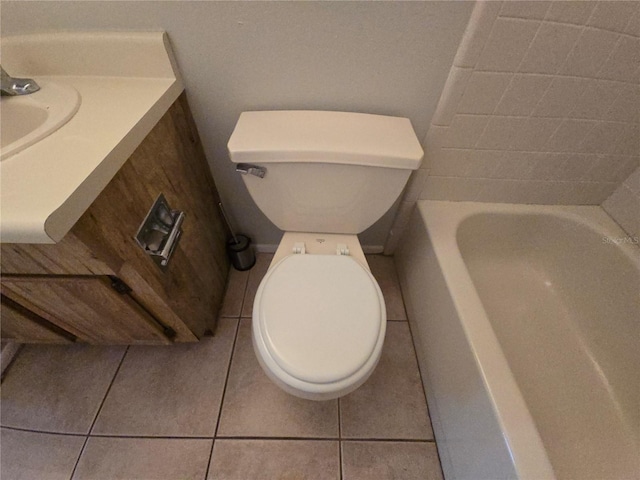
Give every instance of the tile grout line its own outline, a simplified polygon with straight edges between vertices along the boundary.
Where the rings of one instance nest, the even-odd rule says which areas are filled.
[[[632,80],[621,80],[617,78],[614,78],[598,76],[598,73],[592,75],[582,74],[577,74],[561,73],[561,69],[555,74],[540,72],[512,72],[509,70],[496,70],[492,69],[478,70],[472,67],[457,67],[455,68],[468,69],[473,69],[474,72],[485,73],[509,75],[510,74],[516,74],[526,76],[550,77],[552,79],[561,78],[565,78],[611,82],[632,86],[638,85]],[[485,115],[492,115],[490,114],[482,113],[460,112],[456,112],[456,115],[472,115],[476,116]],[[434,124],[432,125],[447,127],[451,125],[444,125]],[[525,115],[506,115],[509,116],[521,116],[526,117]]]
[[[246,297],[248,288],[249,288],[249,282],[251,275],[251,269],[250,269],[245,283],[244,286],[243,291],[242,300],[240,304],[240,309],[239,313],[238,318],[242,318],[243,310]],[[256,255],[256,260],[252,269],[255,268],[255,263],[257,263],[257,257]],[[230,268],[234,268],[232,265]]]
[[[234,337],[228,362],[227,367],[223,389],[223,393],[221,399],[216,426],[214,432],[213,438],[217,437],[218,430],[220,425],[221,415],[229,379],[232,362],[234,357],[240,328],[241,319],[240,317],[235,319],[236,321],[236,327]]]
[[[468,177],[445,175],[433,175],[434,178],[448,178],[457,179],[480,180],[492,180],[506,182],[533,183],[560,183],[565,184],[574,183],[595,185],[604,184],[616,184],[619,182],[613,181],[601,181],[579,180],[555,180],[533,179],[504,178],[476,177]],[[592,167],[593,168],[597,167],[597,164]]]
[[[52,431],[42,430],[29,429],[25,428],[2,425],[0,428],[8,430],[23,432],[43,434],[52,435],[66,436],[79,437],[86,437],[87,434],[78,433],[56,432]]]
[[[338,427],[338,449],[339,471],[339,480],[343,480],[343,470],[342,451],[342,447],[343,441],[342,443],[341,420],[341,399],[339,398],[337,399]]]
[[[566,119],[619,124],[630,124],[637,125],[639,121],[632,121],[601,118],[560,116],[544,115],[528,115],[506,114],[483,113],[463,112],[457,112],[456,115],[470,117],[498,117],[524,119],[532,118],[546,120],[561,120]],[[585,80],[591,80],[603,82],[615,83],[615,80],[584,77],[571,77],[572,79]],[[468,147],[442,146],[443,149],[465,149],[474,150],[478,148],[474,147]],[[544,76],[541,74],[524,74],[518,73],[518,75]],[[490,148],[480,148],[484,150],[497,150]],[[485,73],[505,73],[503,72],[482,72]],[[636,86],[636,84],[630,84],[628,85]]]
[[[223,406],[231,368],[232,361],[234,356],[236,345],[240,327],[241,317],[237,317],[236,320],[236,328],[231,349],[231,353],[228,362],[224,385],[219,408],[217,421],[212,440],[211,450],[210,451],[204,478],[205,480],[208,478],[215,442],[220,424]],[[243,304],[244,302],[244,295],[246,295],[246,284],[245,286],[245,292],[243,296]],[[241,311],[242,313],[242,306]]]
[[[101,402],[87,434],[85,437],[85,440],[78,456],[76,462],[69,478],[72,480],[74,476],[80,461],[85,451],[88,441],[91,436],[92,431],[102,409],[105,402],[118,374],[125,359],[129,351],[130,346],[127,346],[118,365],[109,385]]]
[[[317,437],[283,437],[261,436],[219,436],[215,437],[207,436],[160,436],[138,435],[122,435],[96,434],[88,435],[76,433],[53,432],[49,431],[24,429],[18,427],[2,426],[3,429],[22,432],[72,437],[106,438],[119,439],[153,439],[176,440],[212,440],[216,439],[227,440],[256,440],[307,441],[325,441],[330,442],[339,441],[343,443],[348,442],[389,442],[412,443],[436,443],[433,439],[400,438],[378,437],[373,438],[355,437],[351,438]]]
[[[321,438],[319,437],[283,437],[261,436],[219,436],[215,439],[232,440],[263,440],[272,441],[321,441],[332,442],[339,441],[339,439],[330,437]],[[435,440],[431,439],[390,438],[379,437],[371,438],[361,438],[356,437],[352,438],[344,438],[340,441],[344,443],[351,442],[386,442],[409,443],[435,443]]]

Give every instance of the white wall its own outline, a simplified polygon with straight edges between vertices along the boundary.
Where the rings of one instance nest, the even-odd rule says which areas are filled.
[[[240,111],[256,109],[320,109],[364,112],[410,117],[419,138],[424,138],[473,6],[470,2],[202,2],[180,1],[166,2],[64,1],[22,2],[2,1],[2,35],[63,30],[166,30],[171,40],[185,81],[187,92],[214,176],[222,197],[239,230],[252,236],[258,244],[277,244],[281,234],[256,208],[226,154],[226,144]],[[393,211],[361,236],[364,245],[382,245],[393,218]]]

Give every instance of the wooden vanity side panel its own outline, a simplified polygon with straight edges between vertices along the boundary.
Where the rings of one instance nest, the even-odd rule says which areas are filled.
[[[170,344],[160,327],[150,315],[126,294],[117,293],[110,285],[110,278],[103,276],[11,276],[3,278],[2,287],[2,294],[26,309],[44,317],[53,324],[76,337],[79,342],[94,344]]]
[[[123,261],[122,265],[113,265],[117,270],[115,274],[132,288],[137,299],[162,322],[178,331],[175,341],[194,341],[195,337],[179,334],[175,321],[177,315],[199,339],[208,331],[214,331],[225,288],[229,265],[225,250],[227,230],[217,206],[218,196],[186,99],[184,92],[141,144],[72,230],[73,234],[86,244],[101,258],[117,258]],[[186,213],[182,236],[170,262],[168,269],[164,272],[142,251],[133,238],[152,204],[160,193],[164,194],[170,206]],[[142,278],[146,285],[139,285]],[[158,297],[163,299],[158,305]]]
[[[67,344],[72,342],[72,337],[57,331],[56,327],[48,322],[9,298],[2,295],[0,302],[0,315],[1,317],[0,328],[2,340],[14,341],[21,343]]]
[[[81,241],[70,232],[61,242],[54,244],[0,244],[1,270],[3,274],[31,274],[88,275],[115,275],[115,270],[104,261],[96,257],[94,253]],[[111,262],[117,270],[118,262]]]
[[[12,276],[2,279],[2,293],[27,309],[48,316],[47,320],[77,337],[77,342],[105,345],[170,344],[158,325],[151,316],[127,295],[118,293],[111,286],[108,277],[94,275],[81,277],[56,275],[49,277],[41,275],[32,276]]]

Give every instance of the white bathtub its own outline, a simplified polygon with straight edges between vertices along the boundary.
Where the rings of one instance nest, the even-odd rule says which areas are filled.
[[[500,479],[619,480],[640,479],[640,251],[637,238],[629,237],[598,207],[542,206],[420,201],[395,257],[446,479]]]

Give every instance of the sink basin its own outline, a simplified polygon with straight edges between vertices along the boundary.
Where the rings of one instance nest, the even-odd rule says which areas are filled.
[[[28,95],[7,97],[3,96],[0,100],[0,160],[4,160],[43,139],[67,123],[79,109],[81,98],[78,92],[72,86],[52,82],[37,80],[41,88],[38,92]]]

